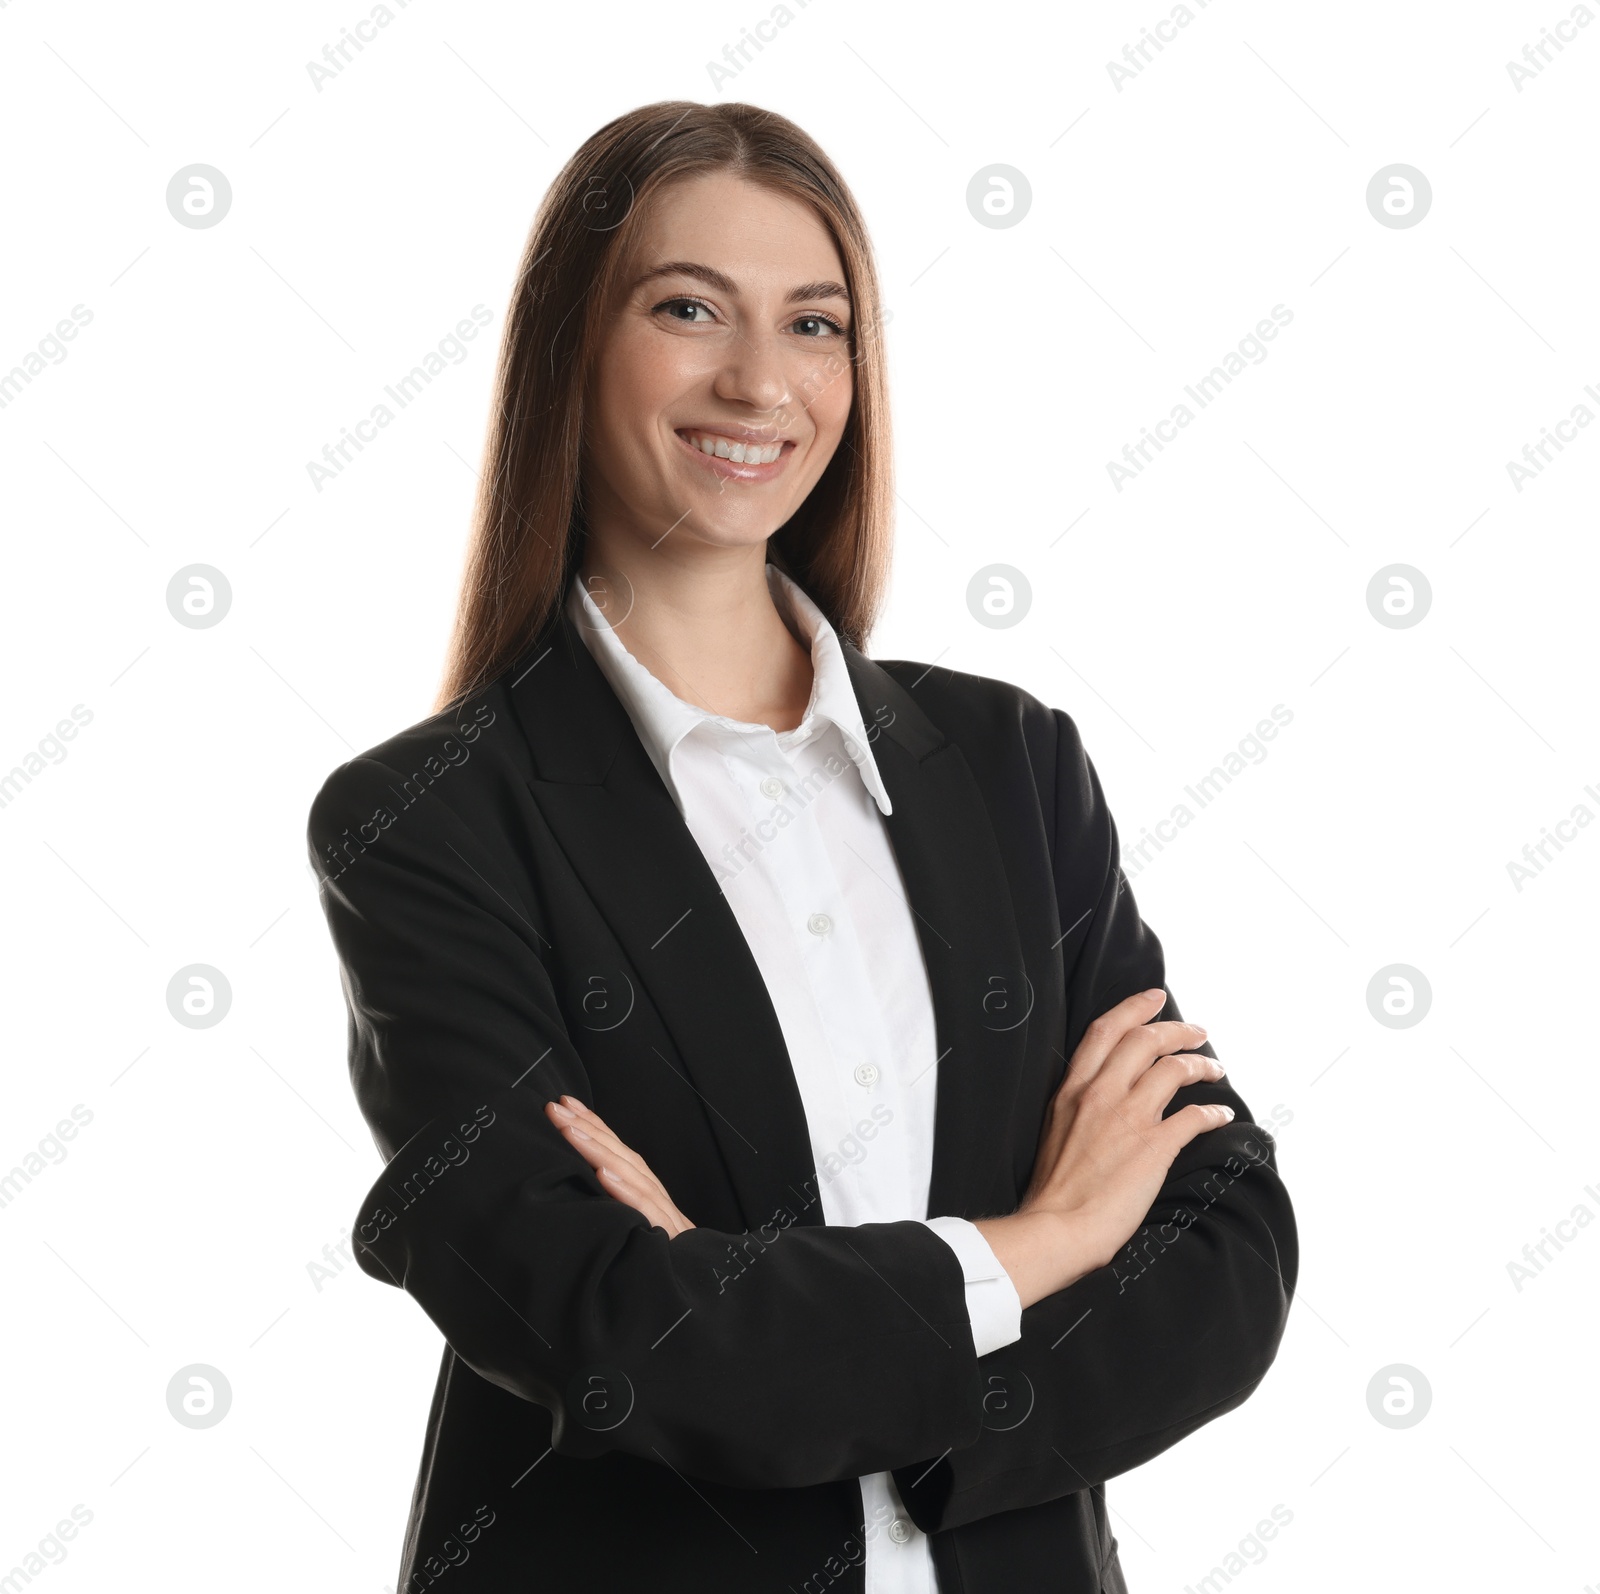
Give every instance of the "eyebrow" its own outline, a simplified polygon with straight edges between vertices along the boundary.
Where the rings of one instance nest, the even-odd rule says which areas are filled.
[[[735,296],[739,293],[738,285],[724,273],[710,266],[690,261],[673,261],[658,265],[641,275],[634,284],[635,290],[661,277],[684,276],[694,278],[727,295]],[[848,292],[842,284],[831,280],[821,280],[799,285],[791,289],[785,297],[785,303],[791,304],[806,301],[832,298],[850,302]]]

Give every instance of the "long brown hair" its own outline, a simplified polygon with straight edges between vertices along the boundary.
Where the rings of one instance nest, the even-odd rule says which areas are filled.
[[[807,592],[843,638],[862,648],[882,601],[889,565],[892,495],[883,314],[868,235],[854,198],[825,152],[791,120],[750,104],[665,101],[641,107],[603,126],[575,153],[549,188],[536,213],[525,248],[500,349],[485,460],[438,708],[452,707],[499,675],[552,616],[581,560],[584,526],[580,487],[586,389],[627,245],[650,198],[675,179],[716,171],[730,172],[808,204],[829,231],[842,259],[853,310],[848,356],[854,368],[854,397],[839,447],[805,502],[769,539],[768,556]]]

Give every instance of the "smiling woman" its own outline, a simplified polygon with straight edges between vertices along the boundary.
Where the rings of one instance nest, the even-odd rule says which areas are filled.
[[[863,652],[888,576],[891,492],[882,311],[865,226],[841,176],[799,127],[751,106],[646,105],[601,129],[568,163],[539,207],[504,335],[488,453],[451,653],[435,714],[333,771],[312,806],[308,840],[345,979],[352,1082],[385,1164],[352,1224],[361,1269],[415,1297],[446,1340],[402,1557],[401,1588],[584,1590],[890,1594],[1097,1594],[1125,1589],[1103,1486],[1246,1400],[1274,1359],[1297,1274],[1296,1231],[1272,1142],[1168,993],[1162,947],[1136,910],[1099,780],[1071,718],[1010,684]],[[409,776],[467,723],[483,730],[447,783]]]
[[[724,170],[678,179],[665,200],[644,207],[620,260],[619,280],[595,354],[585,445],[595,466],[584,478],[585,589],[602,611],[621,601],[631,608],[628,650],[678,695],[741,721],[762,721],[776,711],[781,731],[797,725],[812,688],[808,650],[787,633],[772,600],[750,585],[751,553],[800,513],[838,451],[852,412],[851,299],[838,249],[810,205]],[[707,603],[725,608],[731,598],[743,612],[735,640],[702,623]],[[785,665],[777,678],[766,665],[775,654]],[[654,601],[633,604],[641,589]]]

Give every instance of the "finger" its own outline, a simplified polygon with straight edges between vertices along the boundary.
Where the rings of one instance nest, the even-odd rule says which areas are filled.
[[[562,1096],[561,1102],[582,1121],[564,1126],[551,1114],[568,1139],[603,1176],[603,1182],[621,1199],[620,1191],[626,1189],[632,1198],[628,1203],[643,1212],[671,1235],[696,1227],[675,1206],[667,1189],[642,1157],[612,1132],[599,1115],[572,1096]]]
[[[1205,1042],[1208,1032],[1201,1026],[1183,1021],[1172,1020],[1151,1023],[1125,1032],[1096,1076],[1111,1084],[1131,1091],[1140,1078],[1158,1059],[1168,1055],[1193,1051]]]
[[[1165,1006],[1167,999],[1165,991],[1157,987],[1128,999],[1105,1013],[1089,1027],[1050,1103],[1036,1148],[1035,1165],[1052,1165],[1071,1129],[1081,1095],[1096,1079],[1105,1079],[1109,1090],[1130,1090],[1136,1078],[1160,1056],[1203,1044],[1207,1033],[1203,1027],[1181,1021],[1143,1022],[1141,1016],[1150,1005]]]
[[[652,1224],[675,1232],[670,1205],[665,1197],[665,1193],[653,1179],[640,1179],[629,1170],[610,1163],[596,1140],[589,1137],[570,1141],[596,1172],[603,1189],[615,1199],[646,1216]]]
[[[1224,1069],[1218,1060],[1197,1052],[1185,1052],[1161,1056],[1136,1079],[1130,1095],[1134,1111],[1149,1118],[1159,1118],[1178,1090],[1188,1085],[1216,1080],[1222,1077]]]
[[[652,1222],[662,1221],[664,1213],[656,1191],[634,1178],[625,1170],[603,1163],[597,1168],[602,1184],[614,1197],[650,1218]]]
[[[572,1103],[569,1097],[561,1103],[546,1103],[546,1113],[570,1142],[576,1144],[585,1137],[599,1145],[614,1164],[643,1167],[643,1162],[636,1152],[618,1137],[597,1115],[586,1109],[580,1110],[581,1104]],[[564,1105],[574,1117],[565,1121],[557,1110],[558,1105]]]
[[[560,1102],[576,1115],[579,1127],[603,1145],[614,1149],[618,1161],[634,1166],[648,1174],[648,1169],[642,1157],[617,1134],[598,1113],[575,1097],[563,1096]]]
[[[584,1128],[592,1133],[597,1129],[606,1133],[615,1135],[615,1133],[601,1116],[593,1109],[576,1097],[563,1094],[559,1104],[575,1115]],[[622,1143],[618,1136],[618,1144]]]
[[[1234,1118],[1233,1108],[1220,1104],[1190,1104],[1160,1123],[1159,1129],[1172,1158],[1200,1134],[1223,1127]]]
[[[575,1096],[564,1094],[560,1099],[560,1103],[579,1116],[585,1123],[586,1127],[591,1123],[597,1124],[606,1129],[610,1127],[593,1108]]]
[[[591,1130],[578,1123],[562,1126],[570,1142],[599,1171],[609,1174],[612,1179],[640,1198],[649,1201],[657,1212],[677,1212],[666,1189],[646,1162],[611,1133],[600,1129],[597,1120],[590,1118]]]
[[[602,1185],[619,1201],[647,1217],[653,1226],[661,1227],[671,1234],[677,1231],[673,1211],[660,1200],[655,1190],[641,1185],[622,1171],[606,1165],[598,1170]]]
[[[578,1123],[563,1126],[564,1137],[596,1169],[607,1165],[633,1188],[658,1192],[664,1199],[665,1191],[646,1164],[629,1148],[609,1134],[591,1133]]]
[[[1115,1049],[1130,1032],[1149,1026],[1148,1021],[1165,1006],[1167,998],[1164,989],[1156,988],[1130,996],[1098,1016],[1089,1024],[1072,1057],[1068,1076],[1081,1082],[1098,1074]]]
[[[562,1123],[552,1118],[564,1141],[596,1169],[604,1162],[612,1160],[609,1151],[578,1125]]]

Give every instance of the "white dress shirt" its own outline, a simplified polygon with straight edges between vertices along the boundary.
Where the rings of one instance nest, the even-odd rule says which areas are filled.
[[[843,1226],[911,1219],[924,1221],[950,1245],[961,1263],[974,1342],[980,1356],[1020,1338],[1021,1303],[1012,1282],[973,1223],[949,1215],[927,1218],[937,1087],[935,1020],[926,970],[898,866],[882,819],[892,808],[873,757],[837,633],[799,586],[769,563],[765,570],[775,606],[813,661],[814,687],[801,724],[786,733],[710,713],[679,698],[628,651],[626,619],[615,632],[576,578],[568,595],[568,613],[621,702],[715,876],[750,946],[779,1021],[805,1112],[825,1223]],[[861,1478],[867,1594],[937,1594],[938,1582],[927,1538],[907,1516],[889,1471]]]

